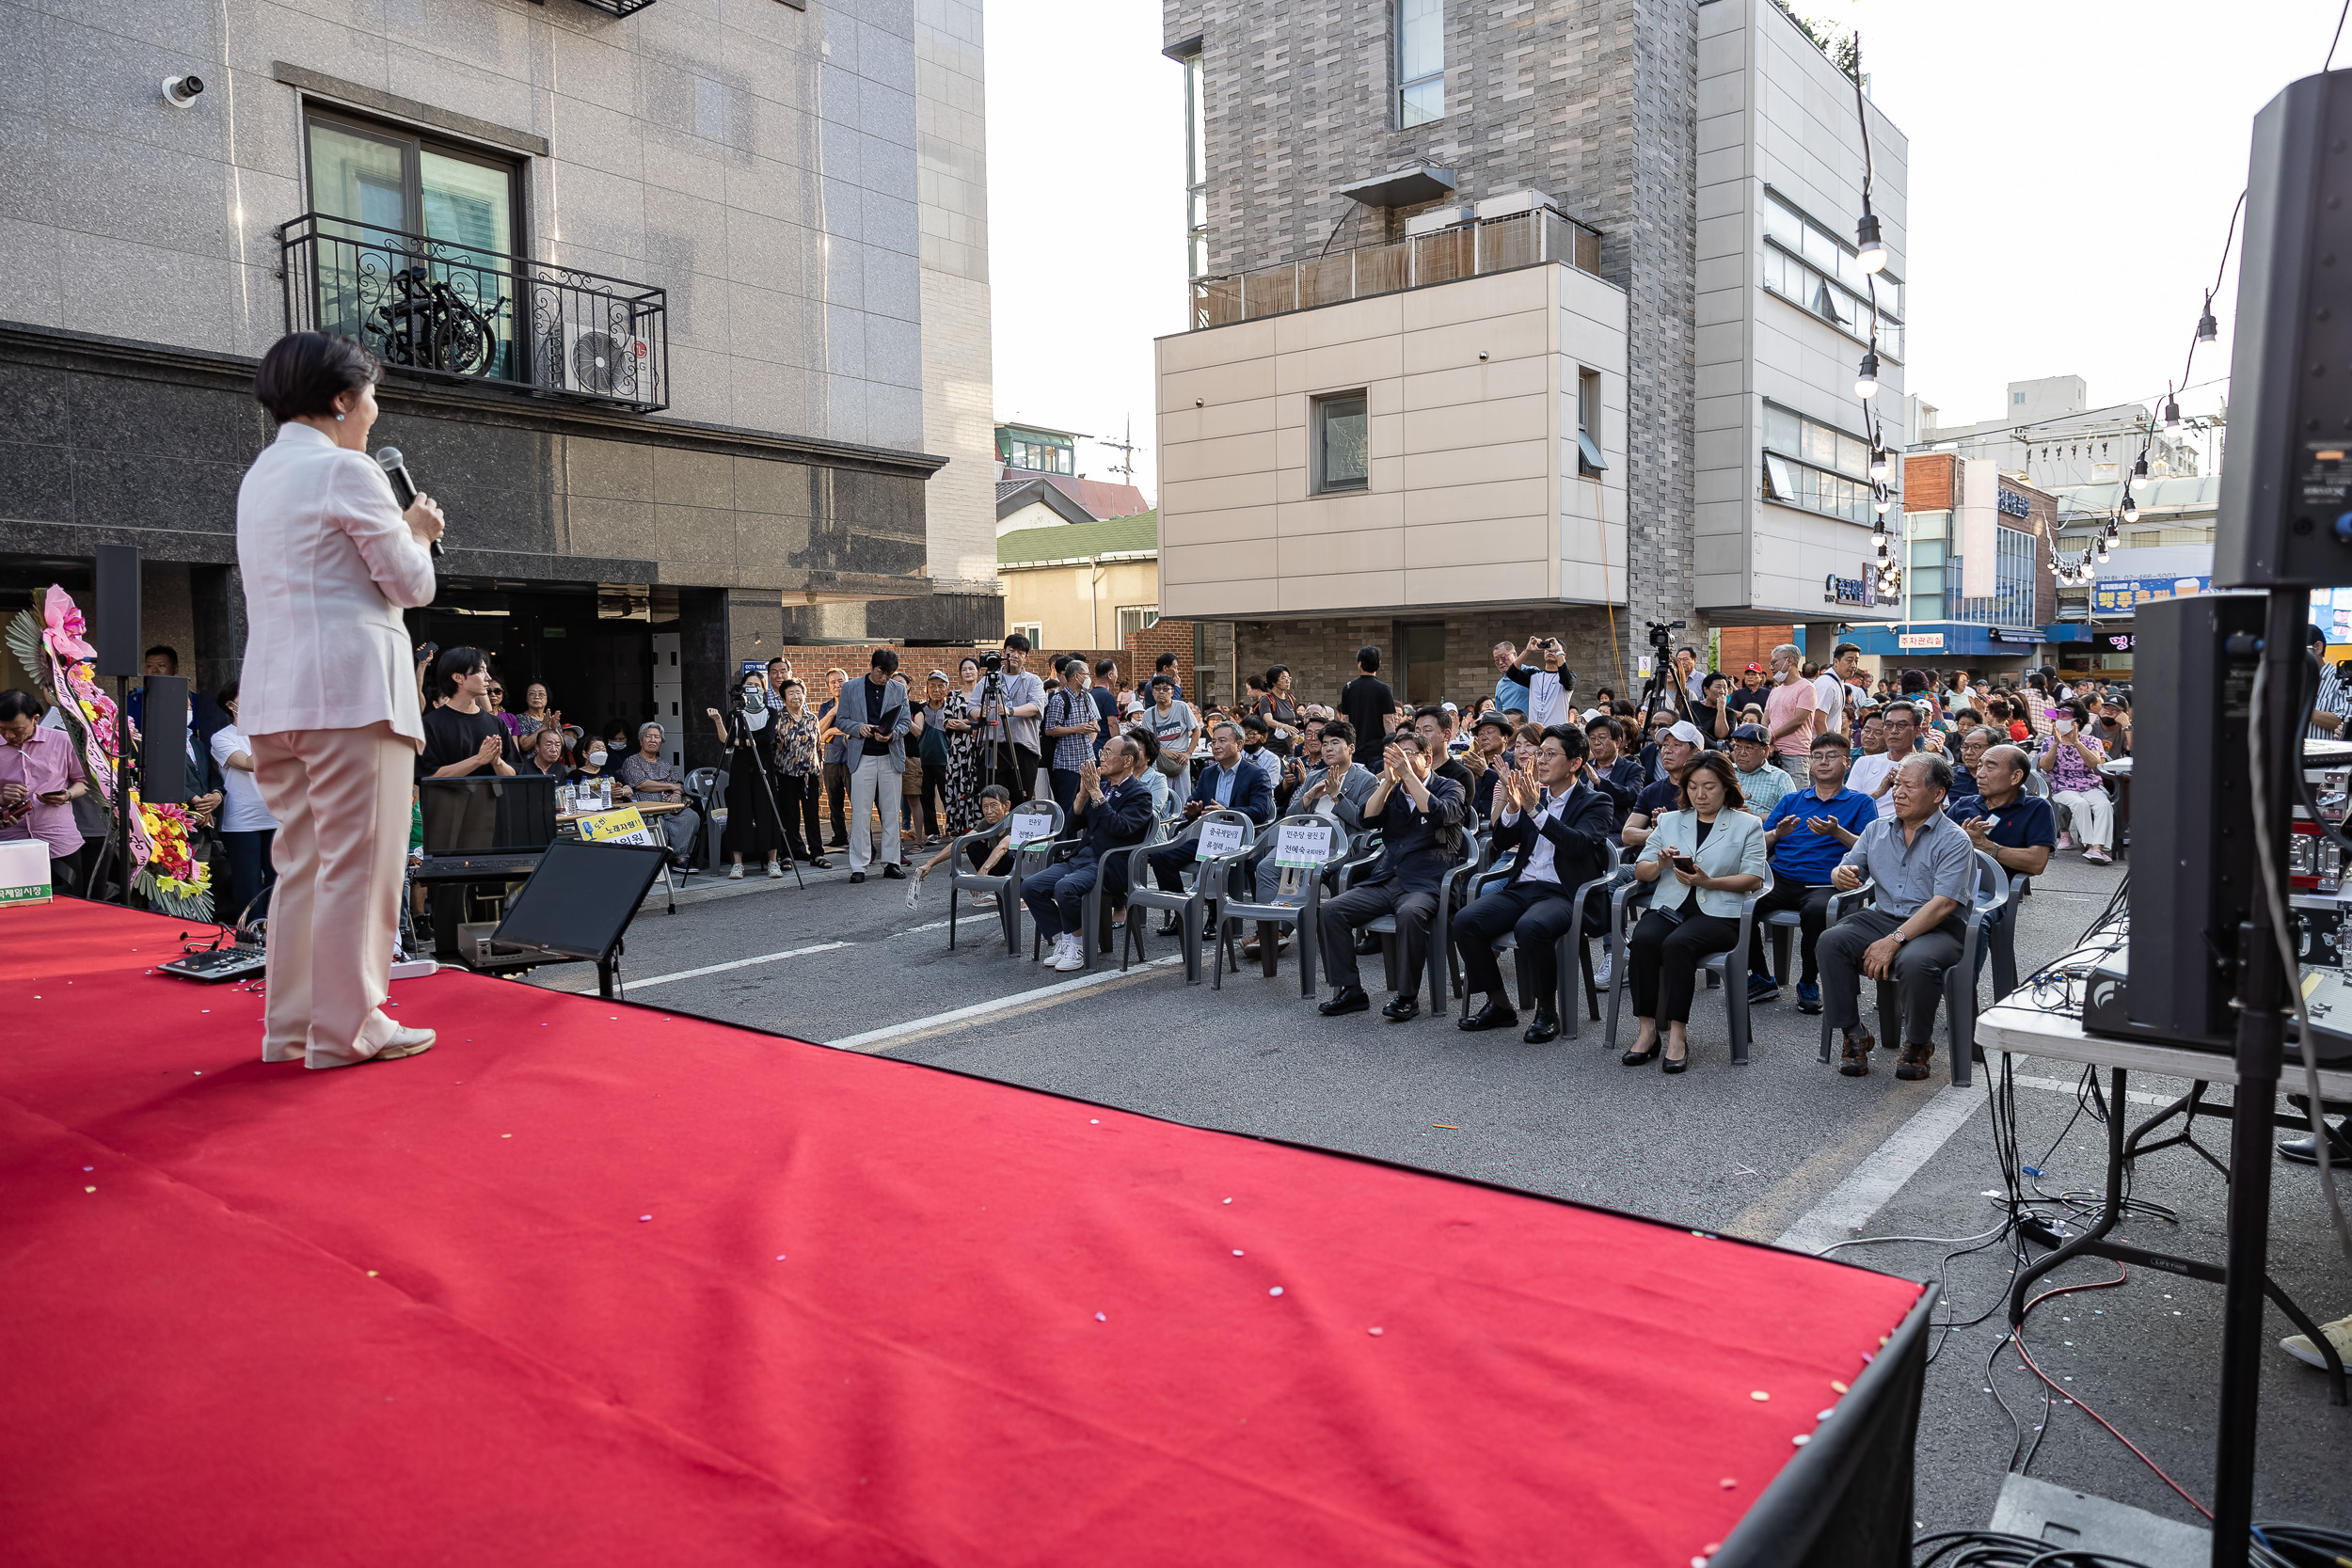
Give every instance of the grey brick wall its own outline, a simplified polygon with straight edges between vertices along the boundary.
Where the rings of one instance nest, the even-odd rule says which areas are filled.
[[[1629,672],[1645,619],[1690,618],[1695,634],[1692,542],[1694,343],[1696,0],[1568,0],[1537,6],[1448,0],[1446,117],[1406,131],[1395,128],[1391,84],[1393,0],[1165,0],[1165,41],[1202,39],[1211,270],[1236,272],[1314,254],[1337,234],[1334,249],[1396,237],[1412,210],[1369,213],[1332,194],[1342,184],[1418,161],[1455,170],[1458,200],[1536,187],[1603,233],[1602,275],[1628,290],[1631,304],[1629,474],[1632,573],[1619,636]]]
[[[1507,638],[1517,646],[1537,634],[1560,639],[1582,702],[1603,685],[1629,697],[1643,685],[1629,656],[1621,666],[1610,655],[1608,616],[1585,608],[1534,613],[1518,610],[1454,611],[1445,614],[1446,639],[1440,701],[1453,701],[1466,708],[1476,697],[1491,694],[1496,677],[1490,654],[1495,641]],[[1242,675],[1263,672],[1275,662],[1290,666],[1298,700],[1334,705],[1340,687],[1357,675],[1356,653],[1367,643],[1380,647],[1383,661],[1380,673],[1404,701],[1406,691],[1398,617],[1360,617],[1233,622],[1233,651],[1240,673],[1216,689],[1220,702],[1240,689]],[[1616,618],[1620,638],[1629,634],[1623,613]],[[1637,625],[1630,633],[1638,642],[1641,629]]]

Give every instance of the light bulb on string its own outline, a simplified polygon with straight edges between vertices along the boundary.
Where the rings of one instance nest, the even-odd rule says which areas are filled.
[[[2122,515],[2123,522],[2129,524],[2138,521],[2139,513],[2136,500],[2127,488],[2122,509]]]
[[[1880,361],[1876,352],[1867,350],[1860,360],[1854,388],[1857,398],[1867,401],[1874,397],[1879,388]]]
[[[2168,394],[2162,412],[2162,427],[2167,434],[2177,433],[2183,422],[2179,406],[2175,398]]]
[[[1873,214],[1866,213],[1859,220],[1857,227],[1858,260],[1865,275],[1879,274],[1888,265],[1889,252],[1881,236],[1879,218]]]
[[[1873,445],[1868,471],[1870,477],[1875,483],[1887,480],[1889,467],[1889,453],[1884,446]]]
[[[2211,309],[2211,293],[2205,295],[2204,309],[2197,325],[2195,341],[2200,343],[2211,343],[2217,341],[2218,333],[2217,321]]]

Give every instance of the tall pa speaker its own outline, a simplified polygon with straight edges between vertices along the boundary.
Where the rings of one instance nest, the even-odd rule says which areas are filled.
[[[96,590],[94,651],[99,674],[130,677],[140,673],[142,661],[140,614],[140,557],[136,546],[103,545],[96,546]]]
[[[183,677],[150,675],[143,678],[139,773],[141,799],[153,803],[183,803],[190,799],[188,743],[189,681]]]

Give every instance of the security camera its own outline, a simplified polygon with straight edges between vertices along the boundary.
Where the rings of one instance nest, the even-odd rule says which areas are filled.
[[[184,109],[191,107],[195,100],[205,89],[202,81],[195,74],[181,74],[165,79],[162,85],[162,92],[166,103],[176,108]]]

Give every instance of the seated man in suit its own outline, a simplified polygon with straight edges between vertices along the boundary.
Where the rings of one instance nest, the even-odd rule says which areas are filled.
[[[1085,962],[1083,942],[1095,940],[1095,933],[1080,931],[1086,895],[1103,877],[1104,893],[1115,908],[1125,900],[1125,851],[1145,841],[1153,822],[1152,791],[1135,773],[1142,756],[1133,740],[1116,735],[1104,745],[1100,760],[1081,764],[1069,831],[1079,846],[1069,857],[1024,879],[1020,893],[1036,919],[1040,936],[1053,941],[1052,968],[1065,972],[1081,969]]]
[[[1429,749],[1420,735],[1401,729],[1389,737],[1378,784],[1362,807],[1362,821],[1383,834],[1382,857],[1358,884],[1324,905],[1318,932],[1326,972],[1337,989],[1319,1009],[1326,1017],[1366,1010],[1370,1000],[1360,984],[1352,929],[1384,914],[1393,914],[1397,928],[1397,993],[1382,1012],[1394,1022],[1409,1020],[1419,1013],[1417,996],[1444,873],[1460,858],[1468,803],[1454,781],[1435,776]]]
[[[1315,816],[1351,834],[1364,830],[1362,808],[1377,786],[1378,776],[1354,760],[1355,731],[1343,719],[1322,721],[1317,754],[1321,761],[1304,775],[1292,798],[1290,816]],[[1283,868],[1277,864],[1270,841],[1254,865],[1255,900],[1263,905],[1275,901]],[[1244,957],[1256,957],[1260,937],[1253,934],[1245,944]],[[1280,940],[1287,945],[1287,931]]]
[[[1452,939],[1463,960],[1466,988],[1486,993],[1485,1006],[1459,1021],[1458,1028],[1474,1031],[1517,1025],[1518,1016],[1505,997],[1492,943],[1506,930],[1514,935],[1518,963],[1535,999],[1535,1017],[1522,1037],[1530,1044],[1548,1042],[1558,1036],[1556,943],[1579,920],[1571,895],[1577,887],[1602,877],[1613,863],[1616,843],[1613,802],[1586,778],[1587,733],[1570,723],[1546,726],[1532,772],[1515,768],[1502,772],[1495,792],[1495,852],[1518,851],[1507,883],[1486,892],[1453,921]]]
[[[1227,720],[1214,726],[1211,733],[1212,762],[1202,768],[1182,814],[1186,824],[1196,820],[1205,812],[1227,808],[1242,812],[1255,826],[1263,827],[1274,818],[1273,781],[1267,770],[1243,755],[1243,734],[1239,726]],[[1166,892],[1182,893],[1182,869],[1195,860],[1194,845],[1186,843],[1153,851],[1148,858],[1158,886]],[[1179,925],[1173,914],[1168,913],[1159,927],[1160,935],[1173,934]]]

